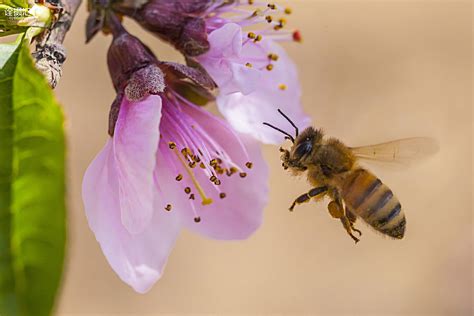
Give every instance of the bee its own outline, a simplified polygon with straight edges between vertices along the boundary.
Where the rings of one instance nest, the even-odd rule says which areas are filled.
[[[329,197],[328,211],[332,217],[340,220],[344,228],[351,238],[357,243],[362,232],[353,226],[359,217],[378,232],[395,239],[403,239],[406,226],[406,219],[401,204],[390,188],[371,172],[358,164],[359,159],[393,162],[408,162],[414,159],[426,157],[438,152],[438,143],[432,138],[407,138],[369,146],[357,147],[348,147],[338,139],[325,136],[322,130],[311,127],[306,128],[300,134],[298,127],[280,109],[278,112],[295,128],[295,136],[266,122],[262,123],[284,134],[285,138],[293,142],[289,151],[280,147],[282,165],[285,170],[289,169],[295,175],[306,174],[308,180],[313,188],[295,199],[288,210],[293,211],[296,205],[325,197]]]

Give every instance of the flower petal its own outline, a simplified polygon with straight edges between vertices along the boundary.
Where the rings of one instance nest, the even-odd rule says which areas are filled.
[[[119,203],[122,223],[130,233],[140,233],[148,225],[153,213],[153,172],[156,162],[155,158],[159,140],[159,126],[161,115],[161,108],[162,102],[160,96],[150,95],[145,100],[133,102],[124,99],[121,105],[120,112],[115,129],[114,136],[112,140],[113,162],[111,166],[117,176],[118,194],[117,198]]]
[[[263,159],[258,143],[248,138],[242,141],[225,122],[196,107],[188,106],[183,110],[195,120],[197,126],[203,129],[227,153],[235,164],[242,167],[247,174],[246,178],[241,178],[238,173],[232,176],[220,175],[221,185],[217,186],[209,181],[209,178],[202,169],[198,168],[193,169],[197,178],[207,195],[213,199],[213,203],[205,206],[200,205],[200,201],[193,202],[201,221],[196,224],[192,207],[180,210],[180,216],[184,225],[191,230],[211,238],[227,240],[237,240],[247,238],[259,228],[262,222],[264,208],[267,202],[268,194],[268,169]],[[246,170],[245,165],[250,160],[253,164],[252,170]],[[225,193],[225,198],[219,198],[219,193]]]
[[[266,94],[263,90],[246,95],[240,93],[236,93],[228,95],[219,95],[216,100],[220,111],[236,131],[246,134],[264,143],[275,144],[279,144],[284,141],[284,135],[262,124],[267,122],[288,132],[294,135],[294,129],[288,121],[278,113],[277,109],[280,109],[302,130],[310,124],[310,119],[303,112],[297,100],[288,100],[283,95],[280,99],[275,95]]]
[[[234,57],[238,57],[241,51],[242,47],[242,30],[240,26],[234,23],[228,23],[222,27],[210,33],[208,37],[208,41],[211,46],[211,50],[202,56],[211,57],[217,57],[221,58],[225,57],[230,58]]]
[[[256,83],[260,81],[261,73],[260,71],[251,67],[247,67],[241,60],[241,52],[243,48],[242,33],[242,28],[238,25],[233,23],[229,23],[212,32],[209,36],[210,48],[209,52],[196,58],[211,76],[218,85],[221,93],[225,94],[239,92],[249,93],[254,91]]]
[[[133,234],[128,231],[122,223],[120,212],[121,207],[119,197],[120,193],[117,169],[114,155],[113,144],[110,139],[104,148],[90,165],[86,172],[83,183],[83,197],[87,219],[110,265],[123,281],[133,287],[136,292],[146,293],[161,276],[170,252],[180,231],[178,218],[175,214],[156,209],[153,214],[145,229],[139,233]],[[166,193],[155,192],[155,207],[163,200]]]

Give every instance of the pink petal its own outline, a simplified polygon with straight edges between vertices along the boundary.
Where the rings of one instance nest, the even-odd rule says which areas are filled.
[[[153,172],[156,162],[155,157],[158,146],[159,136],[159,124],[161,116],[161,97],[151,95],[142,101],[132,102],[125,99],[122,103],[112,142],[113,161],[111,167],[117,176],[119,209],[121,216],[122,223],[130,233],[140,233],[148,225],[153,213]]]
[[[222,182],[219,186],[212,184],[206,174],[199,168],[194,169],[199,182],[205,191],[213,200],[212,204],[202,207],[199,202],[195,203],[201,222],[195,223],[193,219],[194,215],[191,208],[180,210],[180,216],[183,223],[189,229],[214,239],[235,240],[247,238],[259,228],[262,222],[264,208],[267,202],[268,194],[268,169],[262,157],[259,145],[246,137],[243,144],[226,123],[210,114],[195,107],[186,107],[185,112],[192,116],[195,120],[228,154],[236,164],[243,167],[248,176],[242,179],[238,174],[229,177],[225,175],[219,176]],[[244,164],[250,160],[253,164],[252,170],[248,170]],[[216,188],[227,195],[224,199],[219,198],[219,193]]]
[[[110,265],[122,280],[141,293],[146,293],[161,276],[170,252],[179,233],[179,224],[178,217],[173,213],[168,213],[161,210],[155,210],[146,228],[139,233],[133,234],[128,231],[122,223],[120,216],[120,191],[112,141],[110,139],[104,148],[91,164],[86,172],[83,183],[83,198],[88,222],[98,241]],[[164,194],[155,192],[155,209],[157,205],[156,201],[164,200]]]
[[[249,93],[255,90],[254,84],[260,80],[260,71],[256,69],[245,66],[246,62],[242,63],[240,56],[243,47],[242,38],[242,30],[240,26],[233,23],[229,23],[211,33],[208,39],[210,43],[210,51],[207,53],[198,57],[197,60],[205,67],[207,71],[218,85],[221,93],[227,94],[241,91],[245,93]]]
[[[204,55],[206,57],[217,57],[221,58],[225,57],[227,58],[238,57],[241,51],[242,47],[242,30],[240,26],[233,23],[229,23],[209,34],[208,39],[211,48],[209,52]]]
[[[288,121],[277,112],[277,109],[281,109],[285,114],[289,116],[296,125],[302,130],[310,124],[310,120],[303,112],[297,100],[288,100],[284,97],[270,96],[261,91],[246,95],[240,93],[236,93],[228,95],[218,95],[217,102],[220,111],[236,131],[246,134],[262,142],[270,144],[278,144],[284,141],[284,135],[264,125],[263,122],[267,122],[284,130],[293,135],[295,131]]]

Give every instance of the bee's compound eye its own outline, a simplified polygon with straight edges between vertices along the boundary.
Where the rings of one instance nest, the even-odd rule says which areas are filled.
[[[305,141],[298,145],[295,151],[295,155],[299,158],[300,158],[307,154],[311,152],[312,148],[312,142],[310,141]]]

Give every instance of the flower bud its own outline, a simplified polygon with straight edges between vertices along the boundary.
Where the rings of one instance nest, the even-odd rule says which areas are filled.
[[[134,19],[144,28],[155,34],[162,39],[171,43],[179,50],[188,56],[197,56],[209,51],[205,21],[197,15],[205,10],[214,2],[211,0],[178,0],[174,1],[164,0],[151,0],[138,9],[134,7],[127,6],[127,2],[118,3],[113,9]]]

